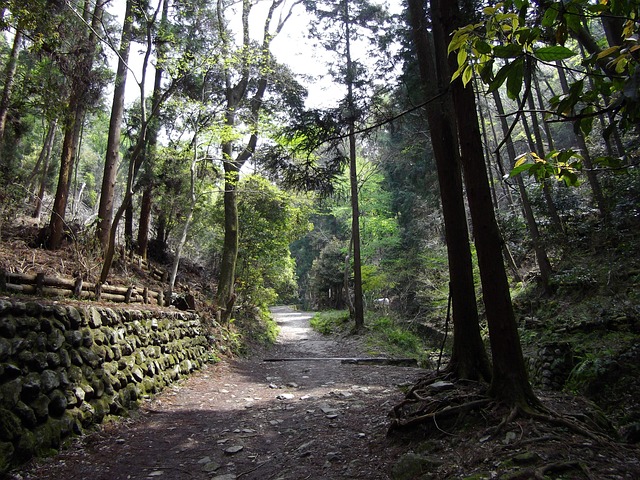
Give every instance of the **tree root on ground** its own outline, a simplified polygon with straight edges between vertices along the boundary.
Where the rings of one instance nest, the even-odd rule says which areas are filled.
[[[537,480],[545,480],[545,474],[552,472],[564,472],[575,469],[579,470],[590,480],[594,480],[594,478],[591,474],[588,468],[583,463],[575,461],[570,462],[561,462],[549,464],[543,466],[535,469],[534,475]]]
[[[620,472],[620,478],[639,478],[640,464],[639,450],[634,446],[618,443],[606,420],[594,406],[581,398],[550,392],[540,392],[540,399],[526,399],[516,405],[508,405],[487,396],[486,384],[433,376],[418,382],[390,412],[391,421],[386,434],[414,446],[416,452],[442,459],[453,453],[464,452],[456,464],[443,463],[434,473],[440,478],[456,478],[469,466],[477,473],[492,471],[513,474],[515,478],[543,479],[560,475],[594,480],[615,471]],[[448,441],[447,436],[456,436]],[[604,457],[609,463],[602,463]]]

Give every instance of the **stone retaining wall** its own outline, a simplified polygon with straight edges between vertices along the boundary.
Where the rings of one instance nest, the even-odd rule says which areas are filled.
[[[159,390],[202,366],[210,354],[210,343],[205,335],[198,315],[179,311],[156,311],[81,305],[44,304],[0,298],[0,475],[13,465],[21,463],[34,455],[45,455],[57,450],[65,438],[103,420],[108,415],[124,415],[144,397]]]

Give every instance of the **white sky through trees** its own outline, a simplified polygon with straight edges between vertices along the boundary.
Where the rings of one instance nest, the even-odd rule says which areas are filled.
[[[308,89],[309,93],[306,104],[310,108],[324,108],[333,107],[345,94],[344,86],[337,85],[328,74],[327,60],[330,54],[322,51],[321,47],[314,47],[312,41],[308,38],[309,24],[309,17],[302,5],[294,5],[293,13],[280,33],[272,42],[272,50],[278,61],[287,65],[299,78],[300,83]],[[258,0],[251,14],[250,23],[256,31],[251,34],[256,38],[261,37],[264,17],[271,2],[270,0]],[[139,79],[142,66],[142,45],[133,43],[129,65],[135,76]],[[127,105],[138,99],[140,92],[136,80],[131,74],[127,80],[126,97]],[[112,0],[108,11],[116,16],[118,23],[122,23],[126,0]],[[400,0],[387,0],[382,2],[394,13],[399,13],[401,8]],[[149,96],[152,90],[154,73],[152,66],[148,71],[145,92]],[[239,30],[241,2],[232,7],[238,9],[237,15],[229,16],[237,22]],[[114,72],[117,58],[112,52],[110,56]],[[283,7],[288,9],[294,2],[290,0]],[[366,56],[366,49],[355,55]],[[357,59],[364,62],[364,57]],[[106,98],[110,98],[109,92]]]

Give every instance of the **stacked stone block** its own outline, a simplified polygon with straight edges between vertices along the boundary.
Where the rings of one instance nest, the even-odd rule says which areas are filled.
[[[108,308],[96,306],[45,304],[0,298],[0,473],[34,455],[46,455],[58,449],[64,439],[102,421],[107,415],[124,415],[144,397],[156,392],[202,366],[210,354],[209,341],[203,331],[200,319],[196,314],[177,311],[158,311]]]

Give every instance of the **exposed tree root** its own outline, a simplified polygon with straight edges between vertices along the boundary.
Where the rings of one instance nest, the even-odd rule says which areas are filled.
[[[545,480],[545,474],[552,472],[564,472],[569,470],[578,469],[590,480],[594,479],[589,470],[585,465],[580,462],[574,462],[562,462],[545,465],[536,469],[535,472],[535,478],[538,480]]]
[[[420,381],[411,388],[402,402],[395,406],[390,414],[392,421],[388,430],[388,434],[401,430],[407,430],[422,425],[459,416],[473,410],[483,409],[492,406],[493,410],[501,407],[500,403],[480,393],[481,389],[481,383],[459,380],[454,382],[450,380],[451,375],[439,376],[434,375]],[[584,423],[577,421],[551,411],[536,399],[534,403],[522,402],[512,407],[509,412],[496,427],[491,429],[490,436],[495,438],[518,418],[528,418],[566,428],[575,433],[581,435],[601,444],[611,442],[611,438],[604,432],[597,432]]]
[[[491,403],[491,399],[482,399],[480,400],[471,401],[454,407],[446,407],[440,410],[426,414],[412,417],[408,420],[403,421],[397,418],[393,420],[389,428],[389,433],[395,430],[409,428],[430,421],[436,421],[441,419],[455,416],[466,412],[484,407]]]

